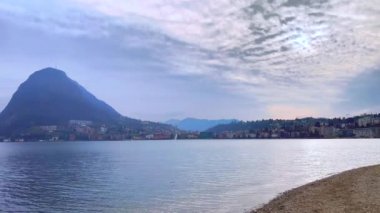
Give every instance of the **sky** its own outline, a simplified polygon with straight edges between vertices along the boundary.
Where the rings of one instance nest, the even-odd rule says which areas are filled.
[[[105,101],[124,115],[145,120],[160,121],[190,117],[213,119],[231,118],[245,120],[253,120],[269,118],[291,119],[311,116],[318,117],[337,117],[380,112],[380,6],[380,0],[178,0],[18,0],[0,0],[0,111],[4,108],[19,85],[33,72],[48,67],[61,69],[100,99]]]

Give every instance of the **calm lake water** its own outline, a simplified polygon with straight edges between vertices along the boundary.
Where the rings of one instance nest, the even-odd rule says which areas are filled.
[[[243,212],[256,207],[272,198],[281,192],[337,172],[363,166],[380,163],[380,140],[208,140],[206,141],[169,141],[109,142],[21,143],[0,143],[0,209],[4,211],[44,211],[77,212],[90,211],[113,212]]]

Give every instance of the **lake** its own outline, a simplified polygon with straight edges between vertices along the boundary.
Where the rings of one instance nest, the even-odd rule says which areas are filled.
[[[341,139],[339,140],[212,140],[176,141],[134,141],[112,142],[73,142],[51,143],[0,143],[0,209],[4,211],[87,212],[91,211],[112,212],[243,212],[259,206],[284,191],[338,172],[358,167],[380,163],[380,140],[358,139]]]

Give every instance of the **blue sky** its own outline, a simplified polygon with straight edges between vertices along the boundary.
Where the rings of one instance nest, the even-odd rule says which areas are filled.
[[[173,118],[193,117],[214,119],[229,118],[248,120],[267,118],[292,118],[308,116],[342,116],[373,112],[380,112],[380,101],[378,93],[380,84],[380,0],[264,0],[243,0],[239,1],[225,0],[107,0],[53,0],[49,1],[35,0],[0,0],[0,90],[0,109],[4,108],[19,84],[35,71],[47,67],[55,67],[66,71],[69,76],[79,82],[99,98],[107,102],[124,115],[147,120],[164,121]]]

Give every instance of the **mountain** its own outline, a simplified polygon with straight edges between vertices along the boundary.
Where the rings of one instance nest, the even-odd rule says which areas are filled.
[[[172,119],[165,122],[167,124],[173,125],[174,126],[182,130],[189,131],[204,131],[215,126],[223,124],[228,124],[238,121],[234,119],[210,120],[204,119],[189,118],[185,118],[187,119],[180,120],[176,119]]]
[[[113,125],[121,124],[129,126],[132,128],[141,128],[146,124],[155,124],[150,122],[143,122],[135,119],[131,119],[123,116],[110,106],[97,98],[76,82],[69,78],[63,71],[51,68],[46,68],[32,74],[24,83],[22,83],[11,99],[9,103],[0,115],[0,135],[8,135],[17,134],[33,126],[60,125],[66,125],[71,120],[85,120],[95,123]]]

